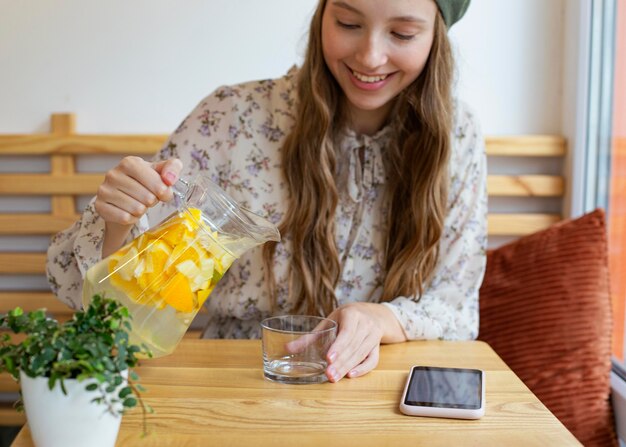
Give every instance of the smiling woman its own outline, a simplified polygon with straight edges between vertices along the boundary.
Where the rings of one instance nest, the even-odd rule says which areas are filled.
[[[345,377],[360,377],[377,366],[380,344],[416,339],[473,339],[478,332],[478,290],[484,273],[486,240],[486,168],[484,144],[476,117],[462,101],[452,96],[453,61],[446,29],[465,12],[467,1],[408,0],[381,2],[377,0],[320,0],[311,20],[309,42],[302,66],[279,78],[222,87],[203,99],[170,137],[152,163],[130,156],[111,169],[78,222],[54,237],[48,253],[48,276],[57,297],[74,307],[80,306],[79,291],[86,271],[106,254],[148,229],[151,220],[171,212],[168,188],[179,178],[201,174],[217,182],[234,199],[247,208],[268,216],[279,228],[284,239],[250,251],[233,263],[205,304],[209,317],[203,337],[239,338],[260,337],[260,320],[272,315],[299,314],[326,316],[338,322],[337,338],[326,354],[326,377],[333,383]]]
[[[330,1],[322,20],[322,36],[324,61],[346,96],[347,112],[352,123],[358,123],[355,131],[372,135],[385,121],[393,104],[393,99],[417,79],[423,69],[430,54],[437,25],[442,29],[441,20],[436,21],[437,7],[432,0],[414,1],[412,7],[396,2],[375,3],[357,2],[362,9],[342,1]],[[441,40],[445,40],[445,30],[439,30]]]

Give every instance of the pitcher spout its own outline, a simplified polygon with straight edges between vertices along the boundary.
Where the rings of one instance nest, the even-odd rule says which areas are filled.
[[[193,208],[201,210],[201,227],[208,230],[209,235],[219,240],[220,244],[236,258],[242,255],[245,251],[269,241],[280,241],[280,234],[277,227],[267,219],[243,207],[233,199],[215,183],[204,176],[199,175],[189,181],[183,180],[175,185],[174,192],[181,204],[178,209],[188,209]]]

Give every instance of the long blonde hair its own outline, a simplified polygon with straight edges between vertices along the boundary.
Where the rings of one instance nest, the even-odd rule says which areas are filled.
[[[441,237],[447,204],[447,176],[453,108],[451,96],[453,61],[444,21],[437,13],[432,49],[421,75],[397,97],[390,123],[394,130],[394,137],[386,152],[387,179],[386,191],[389,202],[388,228],[384,267],[385,271],[381,301],[388,301],[398,296],[422,296],[425,284],[431,279],[438,257],[438,244]],[[339,196],[335,178],[336,169],[335,142],[346,123],[343,93],[324,61],[321,38],[322,18],[327,0],[321,0],[311,20],[308,49],[297,79],[297,107],[295,125],[282,147],[282,169],[289,196],[287,211],[279,227],[282,235],[290,237],[292,248],[288,293],[296,298],[294,311],[314,315],[329,315],[337,305],[335,290],[340,274],[339,254],[335,239],[335,213]],[[276,309],[276,288],[272,265],[277,243],[267,243],[262,250],[272,309]]]

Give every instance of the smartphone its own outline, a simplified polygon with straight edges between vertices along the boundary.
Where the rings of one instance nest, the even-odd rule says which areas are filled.
[[[404,390],[400,406],[401,412],[407,415],[463,419],[478,419],[484,415],[485,409],[485,376],[484,371],[476,369],[434,367],[430,366],[412,366]]]

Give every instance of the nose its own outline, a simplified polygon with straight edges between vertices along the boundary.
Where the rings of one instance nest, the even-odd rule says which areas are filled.
[[[387,52],[386,45],[383,38],[373,34],[363,36],[363,38],[359,45],[358,50],[355,56],[356,61],[364,68],[369,69],[374,69],[387,63]]]

